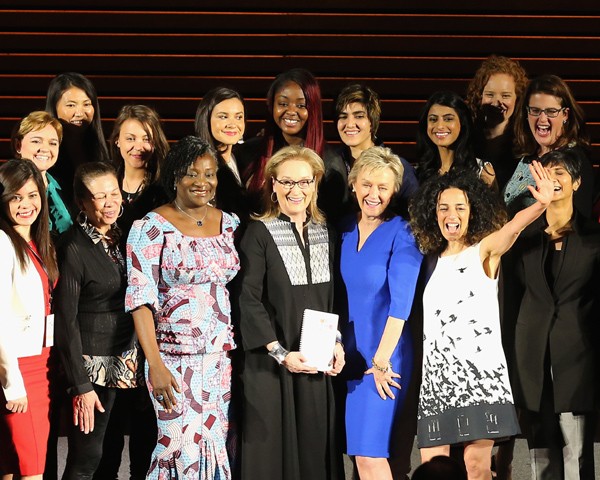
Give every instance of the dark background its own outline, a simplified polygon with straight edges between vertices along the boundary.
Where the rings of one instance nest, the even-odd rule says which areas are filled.
[[[384,103],[379,137],[410,161],[416,161],[414,147],[417,118],[426,98],[437,89],[450,89],[462,94],[480,62],[492,52],[518,59],[531,77],[544,73],[554,73],[566,79],[585,111],[593,144],[593,161],[600,164],[600,3],[596,1],[498,1],[426,2],[417,0],[333,1],[329,0],[296,2],[266,1],[163,0],[159,1],[99,0],[80,2],[61,0],[22,0],[9,2],[0,0],[0,160],[10,157],[9,136],[14,124],[30,111],[44,108],[46,87],[53,76],[63,71],[77,71],[89,77],[97,88],[105,131],[108,136],[118,109],[125,103],[141,103],[154,107],[163,118],[167,136],[171,142],[193,132],[193,120],[198,101],[206,90],[224,84],[239,90],[247,100],[247,138],[259,131],[266,113],[264,97],[273,76],[296,65],[309,69],[318,77],[323,91],[326,138],[334,143],[339,139],[332,123],[332,100],[343,85],[351,81],[365,82],[378,91]]]

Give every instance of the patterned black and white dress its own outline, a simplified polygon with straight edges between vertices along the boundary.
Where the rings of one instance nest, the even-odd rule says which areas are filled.
[[[424,309],[423,378],[420,392],[418,422],[418,443],[420,448],[461,443],[481,439],[493,439],[516,435],[519,431],[501,338],[497,290],[497,279],[490,279],[484,272],[480,258],[480,244],[476,244],[455,255],[440,257],[423,295]]]

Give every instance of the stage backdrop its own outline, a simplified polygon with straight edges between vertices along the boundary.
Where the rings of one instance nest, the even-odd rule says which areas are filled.
[[[319,78],[323,93],[327,140],[337,142],[337,135],[332,122],[332,100],[343,85],[351,81],[365,82],[378,91],[384,103],[379,137],[410,161],[416,161],[414,144],[417,118],[426,98],[437,89],[450,89],[462,94],[480,62],[492,52],[518,59],[531,76],[552,72],[566,79],[586,112],[592,142],[594,164],[600,163],[600,3],[562,0],[511,2],[456,1],[442,4],[411,0],[339,1],[326,0],[297,2],[233,0],[180,0],[144,1],[110,0],[73,1],[61,0],[16,0],[0,2],[0,160],[10,157],[9,136],[15,122],[30,111],[44,108],[47,85],[55,74],[66,71],[79,71],[93,80],[99,94],[103,124],[108,135],[119,107],[127,103],[142,103],[156,108],[163,118],[170,142],[193,132],[193,119],[198,101],[212,86],[227,85],[237,89],[247,98],[248,137],[259,131],[266,114],[265,93],[274,75],[292,67],[306,67]]]

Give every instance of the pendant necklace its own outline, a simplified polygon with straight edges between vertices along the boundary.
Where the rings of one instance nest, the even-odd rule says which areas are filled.
[[[205,206],[205,212],[202,218],[201,219],[197,219],[183,210],[178,204],[176,200],[172,200],[175,206],[180,212],[194,221],[198,227],[202,227],[208,211],[208,205]]]

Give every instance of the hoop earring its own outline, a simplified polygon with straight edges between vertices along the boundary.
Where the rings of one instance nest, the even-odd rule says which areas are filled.
[[[273,191],[271,194],[271,200],[273,203],[277,203],[278,202],[276,193]]]
[[[76,217],[76,220],[79,225],[83,225],[87,223],[88,222],[88,218],[86,213],[82,210],[80,210]]]
[[[121,203],[120,211],[117,217],[118,218],[119,218],[123,215],[124,211],[124,205],[125,204]]]

